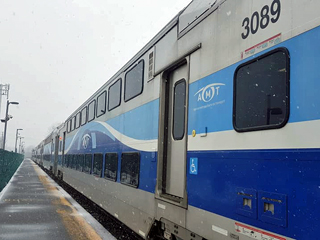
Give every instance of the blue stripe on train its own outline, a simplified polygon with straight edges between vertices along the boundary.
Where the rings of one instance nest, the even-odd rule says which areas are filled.
[[[189,174],[190,163],[187,160],[187,181],[188,203],[193,206],[211,212],[239,221],[274,232],[297,239],[318,239],[317,231],[320,226],[319,220],[320,216],[320,176],[319,172],[320,166],[320,149],[297,149],[293,150],[254,150],[224,151],[188,152],[188,159],[193,158],[198,158],[198,175]],[[259,214],[258,209],[263,213],[264,206],[262,200],[258,195],[265,192],[273,194],[275,199],[284,195],[287,195],[287,208],[282,209],[276,205],[275,210],[275,214],[283,214],[282,217],[287,219],[287,226],[281,226],[276,220],[267,222]],[[243,198],[239,197],[239,191],[244,193],[251,194],[256,191],[258,199],[254,200],[257,204],[256,208],[257,212],[251,217],[245,214],[239,214],[239,206],[243,206]]]
[[[291,76],[290,91],[290,115],[289,122],[299,122],[320,119],[320,100],[319,96],[320,90],[320,71],[317,69],[320,61],[320,26],[312,30],[284,42],[276,46],[237,63],[218,72],[210,75],[189,85],[189,115],[188,134],[191,134],[192,130],[196,130],[197,133],[204,133],[206,127],[208,132],[215,132],[220,131],[233,130],[232,119],[233,93],[233,79],[236,68],[241,64],[253,58],[263,54],[273,49],[280,47],[285,47],[289,50],[290,56],[290,72]],[[201,89],[213,83],[220,83],[225,85],[208,86],[210,90],[202,96],[202,92],[196,93]],[[216,94],[212,98],[213,92],[213,88]]]

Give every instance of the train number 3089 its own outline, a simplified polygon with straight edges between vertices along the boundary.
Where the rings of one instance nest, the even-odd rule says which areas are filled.
[[[258,31],[260,26],[260,29],[264,29],[268,26],[270,22],[275,23],[279,20],[281,11],[281,5],[280,0],[274,0],[271,5],[270,8],[267,4],[261,9],[260,14],[256,11],[252,14],[251,19],[248,17],[245,18],[242,23],[242,27],[244,27],[244,31],[241,35],[242,39],[246,39],[249,35],[251,31],[251,34],[256,34]]]

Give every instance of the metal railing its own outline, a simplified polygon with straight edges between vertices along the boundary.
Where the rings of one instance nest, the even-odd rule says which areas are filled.
[[[12,152],[6,151],[2,149],[0,149],[0,192],[5,187],[22,162],[24,158],[24,155]]]

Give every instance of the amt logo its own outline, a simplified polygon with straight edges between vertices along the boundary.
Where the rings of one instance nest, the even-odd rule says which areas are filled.
[[[214,84],[210,84],[205,87],[201,88],[194,96],[198,96],[197,101],[210,102],[214,97],[219,95],[219,90],[221,86],[225,86],[225,84],[221,83],[212,83]]]

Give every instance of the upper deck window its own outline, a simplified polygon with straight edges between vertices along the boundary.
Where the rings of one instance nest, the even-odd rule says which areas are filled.
[[[82,109],[81,114],[81,126],[85,124],[87,121],[87,107],[86,107]]]
[[[80,127],[81,114],[79,111],[76,116],[75,127],[78,128]]]
[[[89,104],[88,109],[88,122],[93,120],[95,117],[95,105],[96,101],[94,100]]]
[[[126,73],[125,78],[125,82],[124,99],[126,102],[142,93],[143,89],[144,77],[144,62],[142,59],[139,63]]]
[[[279,48],[241,65],[236,69],[234,77],[234,97],[233,118],[233,122],[235,130],[240,132],[276,128],[281,128],[287,123],[289,115],[289,54],[286,48]]]
[[[97,111],[96,113],[97,117],[98,117],[102,115],[106,112],[106,91],[103,92],[103,93],[98,96],[97,101]]]
[[[75,128],[75,118],[77,117],[73,117],[71,120],[71,130],[72,132]]]
[[[122,80],[121,78],[119,79],[109,87],[108,94],[108,109],[109,111],[119,106],[121,102],[121,84]]]

